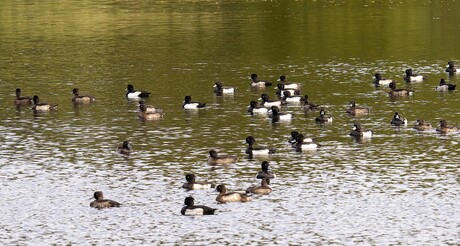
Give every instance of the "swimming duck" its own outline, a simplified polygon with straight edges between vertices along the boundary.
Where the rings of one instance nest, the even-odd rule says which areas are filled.
[[[150,92],[142,91],[138,91],[134,90],[134,86],[130,84],[127,85],[127,90],[126,95],[127,99],[131,99],[131,100],[135,99],[139,100],[141,99],[148,98],[150,94]]]
[[[247,142],[248,146],[246,150],[246,154],[250,155],[248,156],[259,155],[267,155],[271,154],[275,152],[275,149],[264,147],[254,147],[255,139],[253,136],[248,136],[246,139],[246,144]]]
[[[356,106],[356,105],[355,101],[352,101],[351,100],[349,109],[346,110],[347,113],[354,116],[364,115],[369,114],[369,109],[365,107],[360,106]]]
[[[436,90],[441,92],[452,91],[456,89],[456,85],[448,83],[447,84],[444,78],[441,78],[439,85],[436,88]]]
[[[456,73],[456,69],[454,65],[454,62],[452,61],[448,61],[448,66],[445,71],[448,73],[450,74],[448,75],[454,75]]]
[[[249,106],[248,108],[248,112],[252,114],[267,114],[268,112],[268,108],[261,106],[259,102],[255,101],[251,101]]]
[[[32,109],[36,112],[47,112],[58,109],[57,108],[57,104],[56,104],[40,103],[39,101],[39,97],[35,95],[33,98],[33,103]]]
[[[120,205],[121,204],[117,202],[112,200],[104,199],[103,196],[103,192],[101,191],[96,191],[93,196],[95,200],[90,203],[90,207],[101,209],[104,208],[115,207],[119,207]]]
[[[79,90],[78,88],[74,88],[72,91],[73,96],[74,95],[71,100],[72,100],[73,103],[78,104],[89,104],[95,101],[95,98],[90,96],[83,96],[79,95]]]
[[[410,82],[421,82],[426,79],[425,78],[424,76],[420,75],[413,74],[413,73],[412,69],[406,69],[405,73],[406,73],[404,80],[409,83]]]
[[[187,174],[186,174],[185,178],[187,182],[182,185],[182,188],[184,188],[188,190],[194,190],[207,189],[214,188],[215,186],[215,184],[210,182],[203,181],[199,182],[196,181],[196,175],[191,173]]]
[[[261,87],[272,86],[272,82],[267,81],[263,80],[259,80],[257,74],[251,74],[250,79],[253,81],[250,84],[251,87]]]
[[[236,192],[227,192],[226,186],[223,184],[221,184],[217,186],[216,189],[219,193],[216,198],[216,201],[220,203],[233,202],[247,202],[251,200],[251,197],[245,194]]]
[[[374,85],[375,87],[379,87],[383,85],[388,85],[395,80],[382,78],[381,74],[379,73],[375,73],[374,78]]]
[[[408,121],[407,120],[406,118],[401,118],[401,117],[398,112],[395,112],[393,117],[390,123],[392,124],[390,125],[401,126],[403,125],[406,126]]]
[[[267,161],[263,161],[261,164],[261,171],[258,172],[256,176],[257,179],[269,178],[270,179],[276,178],[276,175],[271,171],[270,170],[269,162]]]
[[[268,95],[264,93],[265,94],[261,94],[261,98],[262,102],[261,105],[265,107],[270,108],[273,106],[281,107],[282,103],[282,101],[276,100],[270,100]]]
[[[184,215],[192,216],[197,215],[214,215],[214,214],[217,209],[211,208],[207,206],[201,205],[194,205],[194,201],[196,200],[192,197],[186,197],[184,201],[184,205],[185,205],[181,210],[181,214]]]
[[[15,92],[16,93],[16,97],[14,103],[17,105],[30,105],[34,102],[33,101],[32,97],[28,97],[26,96],[22,97],[21,94],[21,89],[19,88],[17,88]]]
[[[289,91],[291,94],[292,95],[300,95],[300,90],[298,89],[292,89],[286,88],[284,84],[280,83],[277,84],[277,89],[276,94],[281,97],[283,96],[285,91]]]
[[[124,142],[123,140],[122,146],[119,146],[117,150],[118,150],[118,153],[125,155],[129,155],[131,152],[132,151],[132,147],[129,141],[125,140]]]
[[[284,91],[283,92],[283,97],[280,99],[284,102],[291,103],[299,103],[304,101],[308,99],[308,96],[293,96],[291,92],[286,90]]]
[[[302,84],[298,83],[287,83],[287,79],[285,75],[281,75],[278,80],[279,81],[280,81],[283,86],[283,89],[289,89],[300,90],[302,86]]]
[[[268,117],[272,118],[272,121],[276,122],[282,120],[291,120],[292,118],[292,114],[287,112],[280,112],[280,109],[276,106],[272,106],[271,109],[271,115]]]
[[[262,195],[270,194],[272,192],[272,188],[268,185],[270,185],[270,179],[267,177],[266,177],[261,180],[261,185],[259,186],[253,186],[249,187],[246,191],[246,193],[250,193]]]
[[[389,86],[391,90],[390,89],[389,95],[394,97],[397,96],[409,96],[413,95],[414,91],[405,89],[396,89],[396,84],[394,81],[390,83]]]
[[[318,148],[319,146],[314,139],[310,138],[305,138],[303,134],[298,134],[298,136],[296,138],[296,142],[294,146],[297,152],[302,152],[302,150],[314,150]]]
[[[439,127],[435,130],[438,132],[444,134],[453,132],[457,132],[458,131],[458,127],[448,125],[446,120],[445,119],[441,119],[439,123]]]
[[[426,122],[422,119],[417,119],[416,123],[413,128],[420,131],[430,130],[432,127],[431,123]]]
[[[141,105],[144,105],[145,111],[147,113],[162,113],[163,111],[163,109],[156,107],[152,105],[149,105],[145,104],[145,101],[141,100],[139,102],[139,111],[144,111],[142,110],[141,109]]]
[[[311,102],[309,102],[308,97],[308,95],[305,95],[304,97],[304,101],[303,101],[304,103],[303,108],[305,112],[306,113],[307,113],[318,110],[319,109],[319,105],[317,105]]]
[[[209,152],[209,156],[207,160],[207,163],[210,165],[218,165],[233,164],[237,162],[239,158],[235,156],[229,155],[218,155],[216,151],[217,150],[210,150]]]
[[[194,102],[190,101],[192,100],[191,96],[185,96],[183,104],[182,108],[183,107],[185,109],[193,109],[204,108],[206,105],[206,103],[198,102]]]
[[[321,109],[320,111],[320,115],[315,118],[315,121],[318,123],[329,123],[333,121],[333,117],[328,115],[326,115],[326,113],[324,109]]]
[[[355,123],[353,126],[353,128],[349,135],[353,137],[360,138],[368,138],[372,137],[373,133],[371,130],[364,131],[359,123]]]
[[[214,86],[214,92],[217,96],[221,96],[225,94],[234,94],[235,92],[235,88],[233,87],[229,87],[223,86],[222,82],[220,81],[216,81]]]
[[[152,120],[161,119],[163,116],[162,110],[161,110],[154,108],[150,108],[150,112],[146,111],[148,110],[148,106],[142,103],[143,104],[139,104],[139,112],[138,110],[137,115],[140,119],[147,120]]]

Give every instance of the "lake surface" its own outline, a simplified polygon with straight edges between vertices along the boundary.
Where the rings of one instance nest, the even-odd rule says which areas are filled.
[[[460,217],[459,134],[439,135],[436,131],[418,132],[411,128],[417,119],[422,118],[436,126],[441,118],[453,125],[460,125],[460,99],[457,92],[441,94],[433,89],[445,77],[449,83],[458,84],[460,75],[449,77],[444,71],[449,59],[460,63],[459,1],[401,1],[395,4],[379,1],[179,1],[140,1],[0,1],[0,81],[1,129],[0,172],[2,201],[0,205],[0,242],[4,245],[74,244],[79,245],[121,244],[250,245],[280,244],[305,245],[456,245],[460,243]],[[282,73],[291,81],[303,83],[302,92],[334,117],[332,124],[318,125],[314,120],[319,112],[305,113],[300,105],[283,106],[282,110],[295,114],[291,121],[274,123],[265,116],[253,116],[247,113],[247,105],[264,93],[276,99],[274,87],[251,91],[248,76],[252,73],[275,82]],[[198,178],[226,184],[230,190],[243,190],[260,182],[254,178],[262,160],[268,160],[277,176],[271,183],[274,192],[266,196],[253,196],[253,202],[217,204],[214,190],[185,191],[181,188],[186,173],[193,172]],[[165,111],[164,119],[144,122],[137,118],[137,102],[126,101],[125,90],[128,83],[152,93],[146,103],[160,107]],[[17,107],[13,104],[16,87],[26,96],[40,95],[41,101],[59,104],[56,112],[35,115],[29,107]],[[398,87],[415,90],[414,96],[394,99],[388,96],[388,88],[373,88],[372,77],[377,72],[396,80]],[[315,138],[322,145],[318,150],[297,153],[286,144],[292,129]],[[201,204],[217,208],[217,215],[196,217],[180,216],[184,198],[191,195]],[[272,156],[250,158],[245,155],[245,138],[253,134],[257,143],[278,149]],[[241,157],[237,164],[224,167],[210,167],[206,161],[210,149]],[[88,207],[95,190],[102,190],[106,197],[122,203],[120,208],[99,210]],[[364,141],[356,141],[348,136],[355,121],[374,132],[374,137]],[[94,104],[74,107],[71,101],[73,87],[98,99]],[[370,115],[355,118],[344,113],[351,99],[370,108]],[[234,96],[214,96],[212,87],[217,79],[238,89]],[[207,102],[207,107],[198,111],[184,111],[181,106],[185,95],[191,95],[194,100]],[[406,85],[402,78],[407,67],[427,77],[424,82]],[[409,120],[407,127],[392,127],[389,122],[396,111]],[[130,140],[134,150],[130,156],[122,156],[115,151],[124,140]]]

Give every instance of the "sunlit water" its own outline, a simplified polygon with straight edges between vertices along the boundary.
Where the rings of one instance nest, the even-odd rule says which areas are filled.
[[[151,3],[98,1],[29,3],[20,1],[3,3],[0,10],[1,32],[0,100],[2,108],[0,128],[2,145],[0,152],[1,203],[0,238],[2,244],[194,244],[267,244],[408,245],[459,244],[460,224],[458,152],[460,138],[458,134],[439,135],[436,131],[418,132],[412,129],[416,119],[423,118],[435,126],[443,118],[454,125],[460,125],[458,93],[440,93],[433,90],[442,76],[455,85],[459,78],[446,76],[444,70],[448,60],[459,61],[458,35],[449,34],[459,29],[458,2],[403,3],[395,4],[330,1],[300,2],[155,1]],[[303,83],[302,94],[308,94],[311,101],[321,105],[334,117],[333,123],[323,126],[314,123],[317,112],[305,114],[299,105],[283,106],[282,110],[292,112],[295,118],[288,122],[273,123],[265,116],[251,116],[246,112],[249,102],[266,93],[275,98],[274,88],[250,90],[248,76],[258,72],[259,77],[275,81],[282,74],[287,74],[288,80]],[[273,193],[267,196],[254,196],[250,203],[216,204],[214,190],[186,191],[180,188],[187,172],[197,173],[198,179],[224,183],[232,190],[243,190],[260,182],[254,178],[263,159],[268,159],[277,178],[272,181]],[[408,86],[415,91],[414,97],[390,99],[387,88],[374,89],[372,75],[377,71],[397,81],[399,87],[407,87],[401,76],[408,66],[429,77],[426,81]],[[162,120],[144,122],[137,119],[137,102],[128,102],[123,95],[128,83],[152,93],[147,102],[163,108],[166,114]],[[59,104],[57,112],[35,115],[29,107],[14,107],[14,89],[20,87],[24,95],[39,95],[41,100]],[[296,153],[286,142],[292,129],[314,137],[322,146],[316,151]],[[219,209],[216,216],[188,217],[179,214],[185,197],[191,194],[198,202]],[[276,148],[278,152],[270,157],[250,159],[244,154],[247,135],[253,135],[259,144]],[[209,149],[241,157],[237,164],[225,167],[210,167],[206,162]],[[99,210],[88,207],[95,190],[103,190],[106,197],[122,203],[122,208]],[[95,104],[75,107],[70,102],[73,87],[98,98]],[[356,141],[348,136],[354,121],[375,132],[370,140]],[[368,116],[353,118],[344,113],[351,99],[372,109]],[[211,88],[217,79],[238,89],[234,96],[215,97]],[[181,106],[184,95],[191,95],[194,100],[207,102],[207,108],[199,111],[184,111]],[[125,138],[131,141],[135,151],[128,157],[117,154],[116,149]],[[395,111],[410,120],[407,127],[392,127],[389,123]]]

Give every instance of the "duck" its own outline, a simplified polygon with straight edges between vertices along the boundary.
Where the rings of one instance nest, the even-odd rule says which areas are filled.
[[[291,92],[287,90],[283,91],[283,97],[281,98],[282,102],[291,103],[300,103],[306,100],[305,96],[293,96]],[[307,97],[308,99],[308,96]]]
[[[439,121],[439,127],[435,130],[438,132],[444,134],[448,133],[457,132],[459,127],[453,126],[448,125],[446,120],[444,119],[443,119]]]
[[[283,85],[283,89],[287,89],[300,90],[302,86],[302,84],[298,83],[287,83],[287,77],[285,75],[281,75],[278,80],[279,81],[282,83],[278,83],[282,85]]]
[[[417,120],[413,128],[417,130],[422,131],[430,130],[432,127],[431,123],[427,122],[426,122],[422,119],[417,119]]]
[[[237,156],[227,155],[218,155],[218,154],[216,150],[210,150],[209,152],[209,156],[207,160],[207,163],[210,165],[216,165],[235,164],[238,160],[239,159]]]
[[[257,155],[267,155],[271,154],[275,152],[275,149],[270,148],[266,147],[254,147],[255,139],[253,136],[248,136],[246,139],[246,144],[247,142],[248,146],[245,152],[247,154],[250,156]]]
[[[298,137],[300,133],[298,131],[294,130],[292,132],[291,130],[290,136],[288,140],[288,143],[292,145],[292,147],[295,147],[295,145],[297,142],[297,137]]]
[[[215,186],[215,184],[210,182],[205,181],[197,182],[196,179],[196,175],[191,173],[185,175],[185,178],[187,182],[182,185],[182,188],[189,190],[198,190],[214,188]]]
[[[126,95],[127,99],[131,99],[132,100],[136,99],[138,100],[148,98],[150,94],[150,92],[144,91],[138,91],[134,90],[134,86],[130,84],[127,85],[127,90]]]
[[[71,100],[72,100],[73,103],[78,104],[89,104],[95,101],[95,98],[91,96],[85,96],[79,95],[79,90],[78,88],[74,88],[72,91],[73,96],[74,95]]]
[[[369,108],[364,107],[360,106],[356,106],[356,105],[355,101],[351,101],[349,105],[350,107],[346,110],[346,114],[347,113],[354,116],[364,115],[369,114]]]
[[[163,116],[162,110],[157,108],[153,107],[148,108],[148,105],[143,104],[145,103],[140,103],[139,106],[139,110],[137,113],[138,118],[145,120],[152,120],[161,119]],[[147,110],[150,109],[150,111]]]
[[[456,85],[448,83],[447,84],[444,78],[441,78],[439,85],[436,88],[436,90],[441,92],[452,91],[456,89]]]
[[[31,105],[33,102],[33,98],[31,97],[25,96],[21,96],[21,89],[19,88],[17,88],[15,92],[16,94],[15,101],[13,102],[17,105]]]
[[[291,89],[285,88],[285,85],[280,83],[277,84],[277,89],[276,94],[280,97],[282,97],[283,96],[285,91],[287,91],[291,93],[291,95],[300,95],[300,90],[298,89]]]
[[[388,85],[395,80],[383,78],[382,77],[380,73],[375,73],[374,76],[374,80],[373,82],[375,87],[379,87],[383,85]]]
[[[141,105],[144,105],[145,111],[147,113],[162,113],[163,111],[163,109],[156,107],[152,105],[149,105],[145,104],[145,101],[141,100],[139,102],[139,111],[143,111],[141,109]]]
[[[404,80],[409,83],[412,82],[421,82],[426,79],[425,77],[421,75],[413,74],[413,73],[412,69],[408,68],[410,69],[406,69],[405,73],[406,73]]]
[[[253,81],[250,84],[251,87],[263,87],[272,86],[272,82],[263,80],[259,80],[257,74],[251,74],[250,79]]]
[[[401,117],[398,112],[395,112],[393,117],[390,123],[392,124],[390,125],[401,126],[406,126],[408,121],[407,120],[406,118],[401,118]]]
[[[390,90],[389,95],[394,97],[399,96],[409,96],[413,95],[414,91],[405,89],[396,89],[396,83],[394,81],[389,84]]]
[[[373,133],[371,130],[366,130],[366,131],[362,129],[361,125],[359,123],[355,123],[353,126],[352,130],[349,135],[356,138],[368,138],[372,137]]]
[[[220,192],[219,193],[216,198],[216,201],[220,203],[233,202],[249,202],[251,199],[251,197],[246,194],[235,192],[227,192],[227,189],[225,185],[223,184],[221,184],[216,187],[216,191]]]
[[[272,188],[268,185],[270,185],[270,179],[267,177],[266,177],[261,180],[261,185],[259,186],[253,186],[249,187],[246,191],[246,193],[250,193],[262,195],[266,195],[271,193],[272,192]]]
[[[264,93],[265,94],[261,94],[261,98],[262,102],[261,105],[265,107],[270,108],[273,106],[281,107],[282,103],[282,101],[278,100],[270,100],[268,95]]]
[[[282,120],[291,120],[292,118],[292,114],[287,112],[280,112],[280,109],[276,106],[272,106],[271,109],[271,115],[269,116],[272,120],[276,122]]]
[[[236,88],[232,87],[223,86],[223,83],[220,81],[216,81],[214,86],[214,92],[217,96],[221,96],[225,94],[228,95],[233,94],[235,93],[235,89]]]
[[[271,179],[276,178],[276,175],[271,171],[270,170],[270,166],[268,161],[263,161],[261,164],[261,171],[258,172],[256,176],[256,179],[260,179],[267,178]]]
[[[298,136],[296,138],[296,142],[294,146],[296,150],[296,152],[301,152],[304,150],[316,150],[319,146],[314,139],[310,138],[305,138],[303,134],[298,134]]]
[[[331,123],[333,121],[333,117],[326,114],[325,110],[323,109],[320,110],[320,115],[315,118],[315,121],[318,123]]]
[[[36,112],[47,112],[52,111],[57,109],[57,104],[40,103],[39,101],[39,97],[36,95],[34,96],[33,97],[33,104],[32,109]]]
[[[192,100],[191,96],[185,96],[183,104],[182,108],[183,107],[185,109],[193,109],[204,108],[206,105],[206,103],[198,102],[192,102]]]
[[[316,104],[309,101],[308,99],[308,95],[304,95],[303,107],[303,111],[304,109],[305,113],[307,113],[318,110],[319,109],[319,105],[316,105]]]
[[[259,102],[255,101],[251,101],[248,108],[248,112],[252,114],[267,114],[268,112],[268,108],[261,106]]]
[[[445,71],[446,72],[450,74],[448,75],[453,75],[455,74],[457,70],[456,69],[453,61],[448,61],[448,66]]]
[[[95,200],[90,203],[90,207],[101,209],[104,208],[115,207],[119,207],[120,205],[121,204],[117,202],[112,200],[106,199],[103,198],[103,192],[101,191],[96,191],[93,196]]]
[[[128,155],[132,152],[132,147],[129,141],[128,140],[124,140],[126,141],[123,141],[122,146],[119,146],[117,150],[119,154]]]
[[[217,209],[202,205],[194,205],[194,203],[195,199],[190,196],[185,198],[184,203],[185,206],[181,209],[181,214],[184,215],[190,216],[199,215],[214,215]]]

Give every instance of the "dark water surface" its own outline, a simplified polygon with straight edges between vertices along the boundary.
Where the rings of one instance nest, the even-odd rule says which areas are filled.
[[[2,201],[0,205],[0,242],[5,245],[42,244],[188,244],[192,245],[217,244],[387,245],[392,244],[415,245],[460,244],[459,134],[441,135],[434,131],[418,132],[412,129],[416,119],[422,118],[436,126],[440,119],[445,119],[452,125],[460,125],[460,100],[457,92],[441,94],[433,89],[443,77],[458,85],[459,75],[450,77],[444,71],[448,60],[460,61],[460,21],[458,1],[402,1],[395,3],[380,1],[148,1],[1,1],[0,16],[0,140],[0,174]],[[306,114],[299,105],[283,106],[282,110],[294,113],[294,118],[288,122],[272,123],[266,116],[251,116],[246,111],[248,103],[265,93],[276,99],[274,88],[250,90],[248,77],[252,72],[273,82],[284,73],[288,80],[303,83],[302,93],[334,115],[334,122],[323,127],[314,122],[317,112]],[[232,190],[243,190],[258,183],[254,178],[263,159],[268,159],[277,177],[272,182],[273,193],[267,196],[253,196],[253,202],[217,205],[215,191],[186,191],[180,188],[187,172],[194,172],[199,179],[225,183]],[[162,120],[143,122],[137,118],[137,103],[127,101],[124,95],[128,83],[152,93],[146,103],[163,107],[165,114]],[[57,112],[35,115],[30,107],[14,107],[14,90],[19,87],[28,96],[39,95],[42,101],[59,104]],[[415,89],[414,97],[394,99],[388,97],[388,88],[374,89],[371,78],[376,71],[396,80],[399,87]],[[316,151],[297,153],[285,144],[292,129],[316,138],[322,147]],[[217,216],[189,217],[179,215],[183,199],[191,194],[198,203],[218,208]],[[252,134],[258,143],[277,148],[277,153],[270,157],[250,159],[245,154],[245,137]],[[222,153],[238,155],[240,159],[237,164],[226,167],[211,167],[206,162],[208,151],[213,148]],[[89,207],[90,198],[95,190],[103,190],[106,197],[119,201],[123,206],[117,209],[96,210]],[[73,87],[97,98],[96,104],[74,107],[70,100]],[[373,138],[362,142],[351,139],[348,135],[354,122],[374,131]],[[370,115],[354,118],[345,114],[350,99],[371,109]],[[428,78],[422,83],[408,85],[401,79],[405,69],[411,67]],[[234,96],[214,96],[212,86],[217,79],[238,89]],[[184,111],[180,106],[185,95],[207,103],[207,108],[197,111]],[[115,150],[125,138],[131,141],[134,151],[129,157],[118,155]],[[396,128],[389,123],[395,111],[410,120],[408,126]]]

